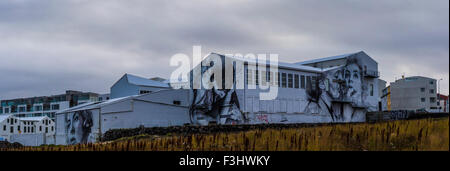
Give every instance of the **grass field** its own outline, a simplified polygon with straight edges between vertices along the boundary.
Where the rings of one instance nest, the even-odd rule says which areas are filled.
[[[26,147],[15,149],[2,149],[6,150],[33,151],[421,151],[425,150],[440,151],[449,151],[449,119],[447,118],[431,119],[407,120],[377,123],[340,124],[305,128],[291,128],[275,129],[253,130],[242,132],[232,133],[195,134],[186,136],[180,135],[167,135],[163,136],[145,135],[123,138],[114,141],[91,144],[64,146],[54,146]]]

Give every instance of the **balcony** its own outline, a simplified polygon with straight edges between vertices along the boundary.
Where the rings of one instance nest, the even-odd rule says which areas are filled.
[[[364,70],[364,76],[367,77],[374,78],[378,78],[380,74],[379,73],[378,71],[370,70]]]

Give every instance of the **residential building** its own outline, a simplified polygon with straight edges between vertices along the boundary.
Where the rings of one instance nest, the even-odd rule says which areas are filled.
[[[19,134],[41,134],[52,135],[56,132],[55,123],[54,121],[47,116],[42,116],[38,117],[27,117],[19,118],[20,123],[20,127]]]
[[[385,98],[390,98],[384,101],[390,101],[390,110],[415,110],[433,112],[437,112],[438,106],[436,93],[436,81],[435,79],[419,76],[414,76],[410,77],[403,78],[390,83],[388,97],[386,94]]]
[[[47,116],[53,120],[57,111],[71,107],[88,102],[97,101],[99,95],[95,93],[88,92],[84,92],[68,90],[65,94],[56,95],[48,96],[32,97],[15,99],[1,100],[0,114],[12,114],[18,117],[30,117]]]
[[[20,123],[18,118],[10,114],[2,114],[4,115],[0,115],[0,137],[4,140],[8,140],[10,139],[10,135],[14,134],[18,134],[20,130]]]

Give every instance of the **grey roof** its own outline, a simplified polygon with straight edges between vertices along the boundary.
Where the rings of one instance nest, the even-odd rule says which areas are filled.
[[[122,97],[112,99],[105,101],[100,102],[96,102],[86,103],[79,105],[63,110],[57,112],[56,114],[68,113],[71,112],[85,110],[96,109],[107,105],[112,104],[123,101],[128,99],[132,99],[139,96],[145,95],[147,94],[144,94],[140,95],[134,95]]]
[[[127,79],[128,83],[140,86],[144,86],[159,87],[169,88],[170,86],[166,83],[165,83],[158,81],[152,80],[137,76],[129,74],[125,74],[125,75]]]
[[[335,56],[327,57],[316,59],[300,62],[294,63],[297,64],[303,65],[307,64],[316,63],[326,61],[341,59],[349,57],[355,54],[357,54],[362,52],[364,51],[361,51],[359,52],[346,54],[340,55]]]
[[[41,120],[48,118],[46,119],[50,119],[46,116],[41,116],[39,117],[25,117],[19,118],[19,120],[24,121],[43,121]]]
[[[291,63],[282,62],[278,62],[278,67],[280,68],[296,70],[320,73],[324,71],[322,69],[309,66],[304,66]],[[257,64],[261,63],[264,64],[268,64],[267,61],[259,61],[255,59],[245,58],[233,56],[223,55],[216,53],[212,53],[210,54],[215,54],[232,58],[235,60],[238,60],[246,62],[253,64]]]
[[[11,114],[1,114],[0,117],[0,122],[1,122],[6,119],[10,117],[11,116],[13,115]]]

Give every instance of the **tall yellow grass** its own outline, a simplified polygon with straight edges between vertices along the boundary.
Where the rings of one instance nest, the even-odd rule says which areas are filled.
[[[2,149],[6,150],[33,151],[344,151],[418,151],[426,150],[439,151],[449,151],[449,118],[436,119],[407,120],[370,124],[366,123],[354,124],[344,124],[303,128],[268,129],[262,130],[254,130],[236,133],[193,134],[188,136],[178,135],[155,136],[149,135],[142,135],[133,137],[123,138],[115,141],[91,144],[64,146],[53,146],[27,147],[16,149]]]

